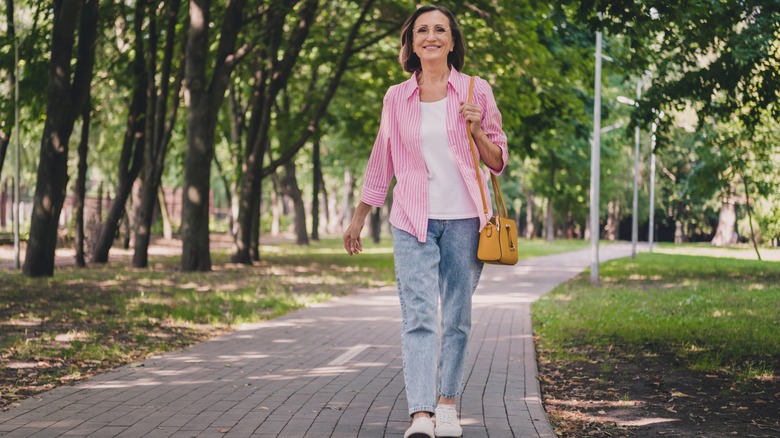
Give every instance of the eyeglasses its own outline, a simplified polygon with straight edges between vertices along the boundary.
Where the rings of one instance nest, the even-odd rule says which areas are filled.
[[[431,32],[437,37],[442,37],[446,35],[449,29],[445,27],[440,25],[436,25],[429,29],[429,26],[421,26],[413,31],[416,37],[423,38],[428,36]]]

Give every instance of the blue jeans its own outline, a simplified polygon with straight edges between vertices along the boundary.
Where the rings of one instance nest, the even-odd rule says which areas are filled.
[[[406,391],[410,415],[421,411],[434,412],[437,399],[437,389],[440,396],[455,398],[463,391],[463,380],[471,322],[472,296],[480,277],[483,264],[476,257],[479,235],[479,218],[453,220],[428,220],[427,242],[421,243],[413,235],[393,227],[394,260],[403,321],[402,334],[402,351]],[[441,342],[439,342],[438,305],[441,300]]]

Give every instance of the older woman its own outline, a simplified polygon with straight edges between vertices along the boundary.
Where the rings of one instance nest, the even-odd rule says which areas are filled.
[[[440,6],[426,6],[418,9],[406,20],[401,33],[400,63],[412,78],[389,88],[385,96],[379,132],[367,165],[360,203],[343,238],[345,250],[351,255],[362,252],[361,231],[371,207],[383,205],[391,179],[396,177],[390,221],[393,226],[394,259],[402,316],[402,351],[407,400],[412,421],[404,438],[461,437],[456,400],[463,388],[463,379],[471,321],[471,299],[481,274],[482,264],[476,257],[479,233],[487,219],[483,213],[479,184],[489,194],[484,173],[476,177],[467,129],[471,131],[480,160],[496,175],[502,171],[507,161],[506,136],[502,129],[501,117],[490,86],[481,78],[474,78],[474,102],[468,103],[470,77],[459,71],[464,65],[465,45],[461,31],[451,12]],[[441,342],[438,321],[439,301],[441,305]]]

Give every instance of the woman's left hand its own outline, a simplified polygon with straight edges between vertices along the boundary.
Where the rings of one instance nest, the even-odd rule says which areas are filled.
[[[462,116],[467,122],[473,137],[481,133],[482,108],[479,105],[467,103],[461,103],[460,112]]]

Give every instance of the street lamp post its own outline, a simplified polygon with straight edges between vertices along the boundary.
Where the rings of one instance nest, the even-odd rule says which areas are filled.
[[[649,253],[652,253],[654,240],[654,206],[655,184],[656,162],[655,150],[656,136],[655,132],[657,127],[656,123],[653,121],[651,129],[651,147],[650,170],[650,184],[649,207],[649,220],[648,243],[648,249]]]
[[[656,156],[655,152],[656,140],[657,120],[664,117],[664,112],[660,111],[657,115],[658,116],[653,122],[651,126],[651,148],[650,171],[650,178],[649,217],[648,249],[649,253],[652,253],[654,241],[654,209],[655,187],[656,161]]]
[[[639,171],[640,137],[640,129],[638,123],[635,129],[634,164],[633,173],[633,189],[632,212],[632,259],[636,258],[638,238],[638,193]],[[641,96],[641,90],[646,81],[649,80],[649,72],[647,72],[644,77],[638,80],[636,88],[636,101],[621,95],[617,97],[618,102],[638,107]]]
[[[632,259],[636,259],[638,236],[638,190],[639,168],[640,140],[640,129],[638,123],[635,129],[635,143],[634,158],[633,191],[632,216]],[[643,86],[650,77],[650,72],[646,72],[644,76],[637,81],[636,94],[636,105],[638,106],[641,96],[641,90]]]
[[[632,246],[631,255],[632,259],[636,259],[636,252],[638,237],[638,193],[639,163],[640,141],[640,129],[638,123],[635,128],[634,168],[633,175],[633,189],[632,212]],[[637,105],[640,100],[641,94],[641,89],[643,81],[639,80],[637,83],[636,92],[636,99]]]
[[[20,138],[21,134],[19,124],[19,53],[18,34],[14,28],[14,56],[15,62],[14,66],[15,76],[14,93],[15,97],[14,112],[15,125],[14,132],[15,141],[14,162],[13,195],[13,225],[14,247],[14,261],[16,269],[20,269],[20,203]],[[15,15],[9,24],[11,26],[15,26]]]
[[[590,195],[590,227],[591,249],[591,264],[590,279],[591,285],[598,285],[599,281],[599,206],[600,176],[600,137],[601,131],[600,127],[601,111],[601,79],[602,49],[602,32],[596,31],[595,74],[594,118],[593,127],[593,140],[591,144],[591,166]]]

